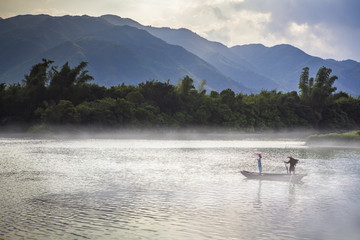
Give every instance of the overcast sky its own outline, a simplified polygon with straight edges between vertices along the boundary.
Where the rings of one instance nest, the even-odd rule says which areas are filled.
[[[268,47],[284,43],[290,44],[299,48],[311,55],[339,60],[352,59],[360,62],[360,0],[0,0],[0,17],[6,18],[22,14],[49,14],[54,16],[69,15],[81,15],[100,16],[104,14],[112,14],[133,19],[144,25],[150,25],[160,27],[187,28],[210,40],[218,41],[228,46],[240,45],[252,43],[261,43]]]

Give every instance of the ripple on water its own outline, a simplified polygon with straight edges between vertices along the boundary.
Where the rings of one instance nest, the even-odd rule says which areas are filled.
[[[302,142],[290,141],[182,141],[95,140],[29,140],[8,142],[0,138],[0,148],[2,152],[0,178],[2,185],[0,192],[0,238],[9,239],[25,238],[30,239],[89,239],[97,238],[128,239],[313,239],[337,239],[343,235],[352,240],[360,234],[356,224],[360,221],[359,213],[353,210],[359,209],[360,184],[358,168],[360,152],[356,150],[315,151],[302,146]],[[309,173],[301,184],[245,180],[239,171],[243,169],[257,171],[256,161],[251,154],[256,151],[264,152],[263,171],[284,172],[283,158],[290,155],[299,156],[300,161],[297,171]]]

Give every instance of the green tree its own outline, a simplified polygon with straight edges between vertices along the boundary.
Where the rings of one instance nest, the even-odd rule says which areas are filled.
[[[205,87],[207,83],[206,80],[203,80],[199,83],[198,92],[203,95],[206,94],[206,90]]]
[[[211,91],[210,93],[210,97],[213,98],[217,98],[221,95],[216,91]]]
[[[324,67],[319,68],[314,81],[313,78],[309,78],[309,68],[303,68],[303,72],[300,77],[299,86],[301,92],[300,97],[304,104],[311,107],[313,111],[311,118],[307,120],[312,121],[314,126],[319,127],[326,124],[326,125],[330,126],[329,122],[326,118],[331,116],[335,116],[334,111],[329,111],[328,108],[334,103],[335,97],[332,96],[336,89],[333,85],[336,80],[338,79],[337,76],[331,76],[332,69]],[[339,123],[344,121],[338,121]],[[341,125],[345,125],[342,122]]]
[[[84,102],[75,107],[79,115],[79,121],[84,124],[95,124],[100,125],[113,126],[118,123],[118,119],[115,113],[116,104],[116,100],[111,98],[107,98],[103,99],[99,99],[95,101],[88,102]]]
[[[310,102],[310,99],[312,92],[314,81],[313,77],[309,79],[309,69],[310,68],[306,67],[302,69],[304,70],[303,71],[300,77],[299,85],[300,93],[300,98],[301,98],[303,102],[308,103]]]
[[[46,109],[41,111],[39,108],[36,113],[40,114],[43,122],[53,124],[63,124],[76,123],[77,119],[76,118],[76,110],[74,106],[71,101],[65,100],[61,100],[58,104],[50,106],[49,105]]]
[[[5,101],[4,97],[6,93],[6,85],[5,83],[1,83],[0,86],[0,122],[5,115],[6,117],[5,113],[6,115],[5,108]],[[1,125],[1,121],[0,123]]]
[[[226,89],[224,90],[220,93],[221,101],[224,105],[225,104],[232,109],[234,109],[235,99],[235,93],[230,89]]]
[[[180,104],[179,99],[175,91],[175,87],[169,83],[169,81],[164,83],[156,81],[147,81],[144,83],[140,83],[138,88],[140,92],[144,97],[147,103],[154,106],[158,106],[160,109],[160,111],[168,114],[172,114],[180,109]]]
[[[27,100],[24,93],[24,87],[23,87],[19,84],[12,84],[12,85],[5,87],[2,97],[3,101],[3,105],[4,111],[2,114],[5,118],[4,122],[9,122],[10,120],[15,121],[26,121],[27,117],[24,113],[29,113],[29,110],[27,109],[26,100]]]
[[[131,85],[125,85],[123,82],[121,85],[109,87],[111,88],[107,90],[106,96],[112,98],[116,99],[119,98],[126,98],[127,94],[128,94],[133,91],[136,91],[137,89],[135,86]]]
[[[134,112],[135,110],[132,104],[124,99],[118,98],[117,100],[116,98],[115,114],[117,118],[119,124],[130,124],[134,117]]]
[[[331,75],[331,69],[323,67],[319,69],[315,78],[309,78],[309,68],[304,68],[299,81],[299,95],[295,91],[286,93],[264,90],[257,94],[250,94],[236,93],[230,89],[226,89],[220,92],[212,91],[207,95],[201,86],[197,91],[194,87],[194,81],[188,76],[184,77],[178,85],[174,86],[168,82],[147,81],[136,86],[123,84],[109,88],[88,83],[92,78],[85,69],[87,64],[83,62],[72,69],[67,62],[62,66],[59,72],[56,67],[51,67],[52,61],[44,59],[40,63],[33,66],[29,75],[25,75],[23,83],[10,85],[0,84],[0,116],[1,124],[24,122],[35,122],[41,119],[44,123],[57,124],[87,124],[105,126],[122,126],[131,125],[140,127],[151,126],[219,126],[229,128],[240,128],[251,131],[300,127],[313,128],[330,128],[334,129],[355,128],[360,126],[360,97],[354,98],[343,92],[335,93],[336,89],[333,85],[337,78]]]
[[[73,96],[75,95],[74,90],[74,86],[80,86],[94,79],[92,76],[88,75],[88,71],[86,70],[87,62],[82,62],[77,66],[72,69],[69,65],[67,61],[62,67],[60,71],[53,67],[53,75],[49,86],[49,90],[51,99],[58,103],[61,99],[72,100]]]
[[[25,79],[23,80],[24,88],[24,96],[27,107],[24,113],[25,115],[25,121],[29,121],[32,117],[33,112],[41,105],[41,103],[47,99],[47,91],[46,86],[49,80],[51,74],[49,69],[53,61],[48,60],[46,59],[42,59],[42,63],[39,63],[33,66],[32,67],[29,75],[24,75]]]
[[[157,119],[157,115],[160,113],[160,109],[157,107],[155,107],[146,103],[144,103],[135,109],[135,114],[137,121],[138,124],[145,126],[156,126],[160,123],[158,117]]]
[[[192,80],[189,76],[185,76],[179,84],[178,83],[177,90],[180,96],[187,96],[189,95],[191,90],[194,89],[195,89],[193,82],[193,78]]]
[[[127,101],[131,102],[137,106],[144,102],[144,96],[137,90],[135,91],[133,91],[127,94],[126,99]]]
[[[123,99],[103,98],[105,99],[99,99],[95,101],[88,102],[86,101],[76,106],[76,110],[78,114],[80,123],[83,124],[110,126],[129,124],[133,120],[134,111],[133,104]]]
[[[71,100],[75,106],[85,101],[94,101],[96,100],[105,98],[107,94],[107,89],[106,87],[95,84],[83,83],[85,84],[78,85],[74,85],[72,88],[74,93],[76,93],[71,96]]]
[[[24,78],[23,82],[26,88],[33,88],[31,87],[40,88],[45,88],[51,74],[48,70],[53,62],[53,61],[45,59],[42,59],[42,63],[39,63],[33,66],[32,67],[29,75],[25,75],[25,80]]]
[[[331,102],[330,96],[335,92],[337,88],[333,86],[334,82],[339,78],[336,76],[330,76],[330,75],[332,71],[330,68],[322,67],[318,70],[315,80],[315,83],[311,92],[311,101],[313,106],[318,110],[322,110],[322,108],[331,103],[330,100]]]

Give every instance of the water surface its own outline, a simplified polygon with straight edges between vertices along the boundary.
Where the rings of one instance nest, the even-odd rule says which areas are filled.
[[[360,234],[360,150],[335,148],[312,149],[304,146],[304,142],[300,140],[279,139],[275,140],[213,140],[107,139],[72,139],[57,138],[49,139],[18,137],[4,138],[0,139],[0,206],[0,239],[227,239],[357,239]],[[301,160],[295,171],[309,174],[299,184],[267,181],[247,180],[240,174],[240,170],[258,171],[253,152],[263,152],[263,172],[286,172],[283,162],[289,155]]]

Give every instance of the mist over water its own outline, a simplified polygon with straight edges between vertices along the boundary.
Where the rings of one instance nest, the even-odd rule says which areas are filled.
[[[326,148],[306,148],[302,139],[273,138],[265,136],[229,135],[208,135],[203,139],[198,136],[183,135],[179,137],[170,135],[163,137],[140,136],[106,137],[87,137],[74,139],[61,137],[54,138],[0,137],[0,182],[0,239],[89,239],[250,239],[357,239],[360,234],[360,149]],[[248,180],[240,174],[240,170],[257,171],[257,166],[253,152],[263,152],[263,172],[286,173],[283,161],[290,155],[301,160],[295,172],[309,174],[298,184],[283,182]]]

